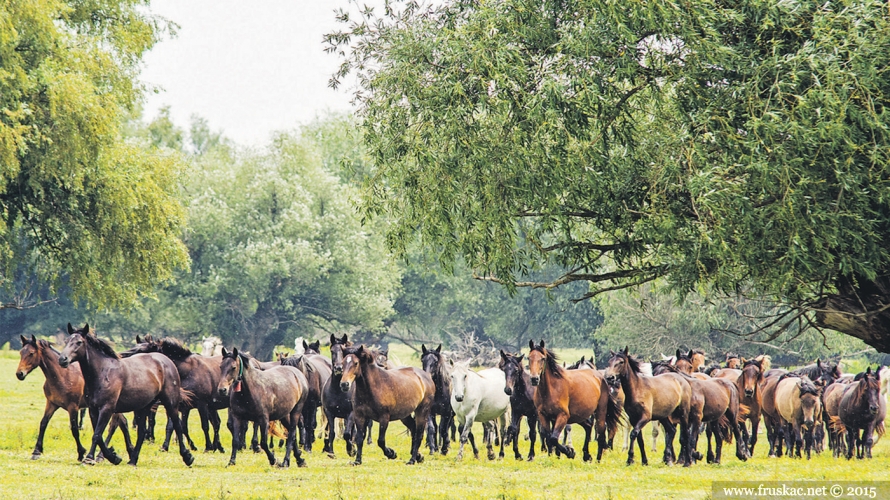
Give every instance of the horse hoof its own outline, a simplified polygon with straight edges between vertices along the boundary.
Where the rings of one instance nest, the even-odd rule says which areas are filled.
[[[132,461],[128,461],[127,465],[128,465],[135,468],[137,465],[136,463]]]
[[[585,463],[592,462],[592,455],[588,454],[585,454],[583,458],[583,460]]]
[[[496,456],[494,453],[489,453],[487,456],[488,460],[491,461],[495,460]]]
[[[574,450],[570,449],[569,449],[566,454],[566,457],[569,459],[573,459],[575,458],[575,454]]]
[[[354,461],[350,463],[350,465],[355,466],[360,466],[361,464],[361,462],[359,461]]]
[[[33,452],[31,456],[31,460],[37,460],[41,457],[42,453],[37,452]],[[79,459],[82,459],[82,456],[79,455]]]
[[[95,459],[91,458],[87,457],[89,458],[85,458],[81,463],[83,465],[89,465],[91,466],[96,465],[97,461]]]
[[[328,452],[327,455],[329,458],[334,459],[336,458],[335,454],[332,452]]]
[[[159,451],[164,452],[168,452],[169,450],[169,448],[164,446],[162,446]]]
[[[191,467],[195,460],[194,457],[191,453],[187,452],[186,453],[182,455],[183,463],[184,461],[185,465]]]
[[[528,457],[527,461],[529,462],[533,462],[535,457],[532,455]]]

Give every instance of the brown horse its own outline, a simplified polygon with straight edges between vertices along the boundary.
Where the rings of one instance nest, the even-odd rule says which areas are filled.
[[[828,386],[823,390],[822,395],[823,418],[828,424],[829,447],[833,450],[833,457],[837,458],[842,454],[846,457],[846,450],[844,436],[844,432],[839,432],[842,425],[840,422],[839,411],[841,399],[844,395],[844,391],[851,383],[838,381]]]
[[[68,323],[69,338],[59,358],[59,365],[65,368],[78,361],[84,378],[84,392],[87,396],[94,431],[91,447],[82,463],[95,464],[94,451],[99,446],[105,458],[117,466],[122,460],[101,439],[102,434],[113,414],[133,411],[138,430],[137,440],[128,464],[136,466],[145,436],[146,418],[155,400],[160,400],[165,409],[169,419],[173,420],[183,462],[190,467],[195,460],[186,446],[179,417],[179,405],[191,395],[182,389],[179,375],[174,364],[165,356],[157,353],[139,354],[122,360],[109,343],[95,336],[87,324],[81,329],[76,330]]]
[[[355,389],[352,394],[353,416],[357,434],[356,444],[357,450],[353,465],[360,465],[362,461],[365,427],[367,420],[376,420],[379,424],[378,444],[388,459],[396,459],[396,452],[386,446],[385,433],[391,420],[401,420],[411,433],[412,441],[409,465],[424,461],[419,449],[435,394],[435,386],[430,375],[418,368],[406,367],[395,369],[383,369],[376,364],[374,355],[362,346],[344,348],[344,359],[340,387],[343,392],[349,392],[354,382]]]
[[[511,423],[504,438],[508,445],[512,439],[515,460],[523,459],[518,447],[519,443],[519,429],[522,417],[526,417],[529,430],[530,449],[527,460],[532,461],[535,456],[535,447],[538,416],[534,401],[535,387],[531,385],[529,373],[524,369],[523,362],[524,355],[514,355],[500,350],[501,360],[498,366],[505,374],[505,393],[510,396],[511,414]]]
[[[546,349],[543,339],[536,347],[530,339],[529,368],[530,382],[535,388],[534,401],[542,431],[542,439],[546,439],[549,448],[555,448],[558,454],[563,453],[570,458],[574,458],[574,450],[559,443],[559,439],[566,425],[578,423],[585,429],[585,439],[583,449],[583,461],[590,461],[589,444],[594,423],[596,427],[597,449],[597,461],[601,460],[603,451],[608,447],[608,437],[615,432],[621,416],[621,409],[610,396],[610,392],[604,378],[598,371],[590,369],[567,370],[561,367],[555,354]]]
[[[801,448],[803,447],[809,459],[813,450],[813,435],[816,424],[821,425],[821,388],[815,384],[807,377],[788,374],[777,383],[775,390],[775,407],[785,428],[787,453],[789,457],[801,457]]]
[[[691,350],[687,353],[683,353],[678,349],[676,353],[674,365],[679,372],[685,373],[699,380],[709,380],[711,376],[699,371],[699,368],[704,364],[704,352],[700,350]]]
[[[789,372],[782,369],[772,369],[764,371],[762,379],[760,383],[760,389],[762,394],[761,407],[761,413],[763,417],[767,433],[767,439],[770,447],[768,457],[781,457],[783,453],[783,444],[785,432],[784,423],[781,418],[776,407],[776,388],[781,378]]]
[[[740,430],[748,448],[749,455],[753,456],[754,448],[756,444],[761,416],[762,398],[762,392],[760,386],[763,378],[762,374],[763,362],[758,359],[752,360],[741,360],[743,366],[742,370],[726,369],[719,370],[715,377],[724,378],[734,382],[739,393],[741,410],[739,418],[741,423]],[[747,428],[743,423],[747,420],[751,421],[751,431],[749,436]]]
[[[740,356],[731,352],[726,354],[725,359],[725,368],[734,369],[741,369],[744,362]]]
[[[858,374],[852,383],[845,388],[840,403],[838,415],[842,425],[840,428],[846,431],[847,445],[846,456],[848,460],[853,457],[854,447],[858,458],[872,458],[871,453],[874,432],[877,428],[879,434],[883,434],[883,424],[886,413],[886,402],[880,393],[880,379],[878,371],[873,373],[870,367],[865,372]]]
[[[241,447],[241,441],[248,422],[255,422],[259,429],[260,435],[259,444],[267,456],[271,466],[276,464],[275,457],[268,444],[268,432],[270,423],[277,420],[282,422],[287,430],[285,458],[279,463],[279,467],[289,467],[291,451],[299,467],[305,467],[305,462],[299,448],[295,446],[297,427],[308,391],[306,377],[297,369],[290,366],[276,366],[265,370],[261,370],[252,365],[246,356],[238,352],[237,347],[230,353],[224,347],[218,391],[221,397],[228,397],[233,439],[231,457],[228,465],[235,465],[237,452]]]
[[[669,464],[674,461],[673,439],[676,433],[676,425],[680,424],[681,444],[680,459],[684,465],[691,465],[691,454],[688,449],[689,430],[688,426],[692,391],[687,378],[677,373],[668,373],[651,377],[640,374],[640,363],[628,354],[628,348],[621,352],[612,352],[605,372],[607,381],[613,386],[620,385],[624,393],[624,408],[632,428],[630,435],[627,464],[631,465],[634,461],[633,441],[637,441],[640,451],[642,465],[648,465],[641,429],[651,420],[658,420],[665,429],[665,445],[664,461]]]
[[[330,362],[318,354],[311,354],[307,352],[300,356],[293,356],[285,358],[281,361],[281,365],[296,367],[305,375],[308,385],[308,394],[302,411],[301,442],[305,451],[311,452],[317,426],[317,410],[322,404],[322,396],[325,384],[331,376],[332,371]]]
[[[29,373],[39,366],[45,377],[45,382],[43,388],[46,399],[44,415],[40,423],[38,437],[31,458],[33,460],[39,459],[43,452],[43,440],[48,423],[57,409],[64,408],[69,414],[70,428],[77,446],[78,461],[82,461],[87,450],[82,446],[79,438],[78,409],[86,409],[86,403],[83,398],[84,381],[78,363],[66,369],[61,366],[58,361],[60,353],[54,349],[50,343],[44,340],[38,340],[32,335],[30,341],[21,335],[22,347],[20,354],[20,362],[15,373],[19,380],[24,380]],[[111,426],[105,443],[109,443],[115,429],[121,428],[128,452],[133,448],[128,431],[126,419],[121,414],[115,414],[112,418]]]

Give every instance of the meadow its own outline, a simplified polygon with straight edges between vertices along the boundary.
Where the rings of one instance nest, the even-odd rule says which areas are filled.
[[[124,499],[153,498],[239,499],[330,498],[529,498],[613,498],[617,499],[710,498],[712,481],[838,480],[855,481],[882,481],[890,465],[890,439],[881,440],[874,449],[875,458],[869,461],[834,460],[827,451],[811,460],[766,458],[765,436],[761,436],[754,457],[743,464],[734,457],[734,445],[725,448],[722,465],[699,463],[690,468],[662,465],[659,454],[649,453],[650,466],[625,466],[626,453],[617,450],[606,453],[601,464],[539,455],[533,463],[516,461],[510,449],[501,461],[476,460],[469,451],[462,462],[455,459],[455,447],[448,456],[429,456],[419,465],[405,466],[410,442],[401,423],[391,424],[386,442],[400,454],[397,460],[387,460],[375,444],[365,447],[364,465],[352,467],[341,439],[336,444],[337,458],[332,459],[320,453],[321,444],[313,454],[306,454],[308,468],[279,469],[269,466],[263,455],[239,452],[237,466],[226,467],[230,454],[206,454],[197,452],[194,466],[185,467],[176,452],[160,453],[158,443],[145,445],[137,468],[103,462],[95,466],[79,465],[64,411],[57,412],[46,431],[44,456],[36,461],[30,459],[45,401],[42,391],[43,376],[38,368],[21,382],[14,375],[18,360],[17,350],[0,351],[0,496],[3,500],[47,498],[57,499],[94,498]],[[191,421],[192,435],[199,447],[204,447],[198,420],[194,414]],[[583,444],[583,433],[578,429],[572,434],[576,450]],[[231,443],[231,436],[224,430],[222,439],[228,453]],[[415,361],[407,351],[397,357],[407,364]],[[163,410],[158,415],[158,433],[163,433]],[[119,434],[113,445],[120,451],[125,449]],[[521,441],[520,448],[525,456],[529,442]],[[648,427],[645,431],[648,446],[651,439]]]

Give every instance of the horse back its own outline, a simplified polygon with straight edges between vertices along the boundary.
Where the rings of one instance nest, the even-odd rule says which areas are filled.
[[[688,409],[692,396],[692,389],[688,380],[678,373],[665,373],[652,377],[641,377],[647,392],[644,396],[650,400],[652,417],[654,419],[666,418],[674,414],[677,409]]]
[[[178,371],[174,363],[165,355],[158,353],[143,353],[120,359],[119,370],[119,391],[115,413],[121,413],[140,410],[149,406],[160,397],[167,399],[174,405],[178,405],[180,401],[180,394],[181,382]]]
[[[265,409],[270,420],[282,419],[290,415],[297,406],[306,399],[308,391],[308,382],[304,374],[295,367],[279,365],[258,373],[257,382],[251,388],[253,399]]]
[[[422,405],[430,406],[435,394],[435,387],[429,374],[420,369],[412,367],[402,367],[402,368],[386,370],[382,368],[373,369],[375,373],[374,380],[362,385],[362,391],[357,385],[354,393],[353,404],[354,411],[360,411],[375,419],[384,414],[388,414],[391,419],[399,419],[407,417]]]
[[[597,412],[603,391],[604,380],[597,370],[589,369],[579,369],[577,370],[567,370],[563,373],[567,381],[568,399],[569,423],[575,423],[582,422]]]

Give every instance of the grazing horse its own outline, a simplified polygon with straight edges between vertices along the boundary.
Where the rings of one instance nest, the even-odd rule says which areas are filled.
[[[522,417],[526,417],[529,430],[530,447],[527,461],[532,461],[535,456],[536,433],[538,418],[534,401],[535,387],[531,386],[529,373],[523,368],[523,361],[524,355],[513,355],[500,350],[501,360],[498,366],[505,374],[505,393],[510,396],[511,414],[511,422],[504,439],[507,445],[512,440],[515,459],[520,460],[524,459],[518,449],[519,441],[519,429]]]
[[[603,451],[608,447],[608,437],[614,434],[620,419],[621,408],[611,396],[609,388],[600,372],[590,369],[566,370],[561,367],[555,354],[547,349],[543,340],[537,346],[530,340],[529,366],[530,382],[536,389],[534,399],[539,421],[542,427],[542,439],[546,439],[549,448],[554,449],[570,458],[574,458],[574,450],[559,443],[559,437],[567,424],[579,424],[585,429],[585,439],[583,449],[583,461],[590,461],[589,444],[595,420],[598,449],[597,461],[601,460]]]
[[[873,433],[877,429],[879,434],[883,434],[883,424],[886,413],[886,402],[880,393],[880,383],[879,372],[872,373],[870,366],[865,372],[859,374],[854,378],[854,383],[847,386],[844,390],[840,403],[838,414],[840,422],[840,429],[846,430],[847,446],[846,455],[847,459],[852,459],[854,448],[858,459],[867,458],[872,458],[871,451],[873,444]]]
[[[283,359],[280,365],[296,367],[305,375],[308,385],[308,391],[306,400],[302,410],[302,434],[301,439],[304,451],[312,452],[312,445],[315,439],[315,432],[317,425],[317,410],[322,404],[322,396],[325,384],[331,377],[332,371],[330,362],[318,354],[305,354],[301,356],[291,356]]]
[[[442,455],[447,455],[450,445],[450,441],[448,431],[455,416],[451,401],[452,388],[451,381],[451,376],[441,353],[441,344],[435,349],[429,350],[422,344],[421,362],[423,370],[431,376],[436,388],[435,395],[426,428],[427,432],[427,444],[432,455],[441,449]],[[441,417],[437,423],[436,419],[437,415]]]
[[[137,335],[137,346],[122,353],[120,357],[128,357],[139,353],[158,352],[168,357],[176,366],[183,388],[193,394],[188,403],[180,406],[183,434],[192,450],[197,449],[188,432],[188,420],[191,409],[197,409],[205,439],[205,452],[224,451],[219,438],[220,418],[217,410],[226,406],[216,402],[216,397],[222,357],[207,357],[194,354],[177,339],[166,337],[157,342],[149,336],[141,340]],[[172,421],[168,420],[165,439],[161,447],[161,451],[167,451],[173,432]],[[210,428],[212,424],[215,438],[210,439]]]
[[[380,367],[375,363],[374,355],[363,346],[344,348],[343,372],[339,386],[343,392],[349,392],[354,384],[355,389],[352,394],[353,416],[357,433],[357,451],[353,465],[360,465],[362,461],[365,427],[367,420],[376,420],[379,424],[378,444],[388,459],[396,459],[396,452],[386,446],[385,435],[390,421],[396,419],[401,420],[411,433],[412,443],[409,465],[424,461],[419,449],[422,441],[423,433],[435,394],[435,386],[430,375],[418,368],[408,367],[387,370]]]
[[[136,466],[145,436],[146,419],[154,402],[159,399],[169,418],[173,421],[183,462],[189,467],[194,462],[194,458],[186,446],[179,417],[179,406],[190,399],[190,393],[182,389],[178,371],[170,359],[159,353],[139,354],[122,360],[107,341],[97,338],[87,324],[82,329],[74,330],[69,322],[68,329],[70,336],[59,358],[59,365],[66,368],[74,362],[79,362],[84,379],[84,393],[88,395],[88,402],[94,429],[91,447],[83,463],[93,465],[95,450],[98,445],[105,458],[116,465],[123,460],[101,440],[102,433],[113,414],[133,411],[138,430],[137,439],[128,464]]]
[[[787,453],[789,457],[801,457],[801,447],[805,448],[808,460],[813,450],[813,432],[818,421],[822,417],[821,400],[821,387],[817,386],[807,376],[799,376],[789,373],[778,382],[775,389],[775,407],[785,428]]]
[[[44,415],[40,423],[38,436],[31,459],[36,461],[43,453],[43,439],[47,425],[57,409],[64,408],[69,414],[70,428],[76,444],[78,453],[78,461],[82,461],[87,450],[82,446],[79,437],[78,410],[87,406],[83,396],[84,380],[78,363],[66,369],[59,365],[59,352],[54,349],[50,343],[44,340],[38,340],[32,335],[30,341],[21,335],[22,347],[20,354],[20,362],[15,373],[19,380],[24,380],[29,373],[39,366],[45,377],[45,382],[43,388],[46,399]],[[106,443],[110,441],[115,428],[121,428],[128,451],[133,449],[128,432],[126,419],[121,414],[114,414]]]
[[[506,385],[504,373],[500,369],[492,368],[476,372],[469,369],[470,360],[454,363],[451,372],[451,403],[460,432],[460,445],[457,458],[462,459],[464,446],[469,438],[475,458],[478,458],[478,451],[472,431],[474,421],[486,422],[503,418],[509,406],[510,399],[505,390]],[[491,440],[487,440],[488,456],[490,460],[495,459],[492,447]],[[502,458],[504,443],[502,439],[500,455]]]
[[[278,463],[278,467],[288,467],[290,463],[290,456],[292,452],[298,466],[305,467],[305,460],[301,457],[300,448],[295,446],[297,427],[308,391],[308,384],[302,372],[291,366],[276,366],[265,370],[261,370],[251,365],[248,358],[235,347],[231,353],[224,348],[220,371],[220,377],[217,389],[221,397],[229,399],[229,413],[232,420],[233,435],[232,450],[229,465],[235,465],[237,452],[241,447],[242,436],[248,422],[254,422],[258,426],[260,433],[259,443],[266,455],[270,465],[276,465],[274,454],[268,446],[268,432],[270,423],[277,420],[282,422],[287,430],[286,450],[284,459]]]
[[[681,445],[680,458],[684,465],[691,465],[691,454],[688,449],[688,426],[692,391],[688,379],[677,373],[667,373],[652,377],[641,375],[640,362],[630,356],[626,347],[623,352],[612,352],[605,372],[607,381],[613,386],[620,385],[624,393],[624,408],[632,427],[627,464],[633,464],[634,460],[633,441],[637,441],[640,451],[642,465],[648,465],[643,439],[640,430],[651,420],[656,420],[663,424],[665,432],[665,445],[664,462],[669,463],[674,461],[673,440],[676,430],[676,424],[680,425],[680,441]]]

